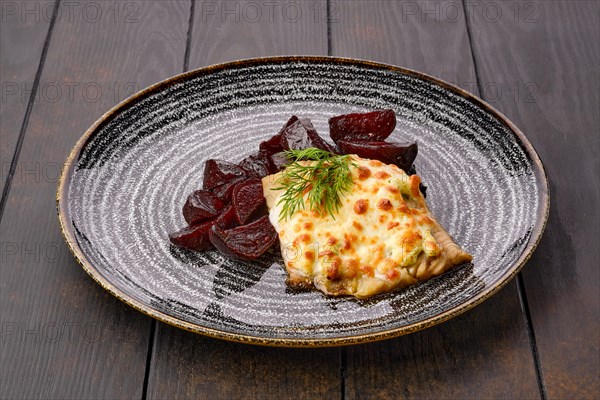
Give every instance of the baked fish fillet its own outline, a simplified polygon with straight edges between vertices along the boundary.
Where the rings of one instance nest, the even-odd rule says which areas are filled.
[[[365,298],[420,282],[442,273],[455,266],[472,260],[472,256],[459,247],[432,215],[419,189],[420,179],[417,175],[408,176],[405,172],[394,165],[388,165],[376,160],[363,159],[352,155],[357,167],[351,167],[353,185],[350,193],[342,198],[342,204],[334,218],[329,214],[306,210],[299,210],[286,220],[280,219],[281,207],[278,203],[283,190],[274,190],[281,173],[263,177],[263,189],[269,210],[270,220],[278,233],[283,257],[288,275],[288,285],[297,288],[309,288],[314,287],[328,295],[350,295],[360,298]]]

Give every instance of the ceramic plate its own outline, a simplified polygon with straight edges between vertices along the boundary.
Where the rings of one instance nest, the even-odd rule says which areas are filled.
[[[192,71],[157,84],[129,98],[105,114],[79,140],[65,164],[57,197],[60,222],[67,242],[82,267],[109,292],[140,311],[175,326],[214,337],[251,343],[287,346],[324,346],[364,342],[397,336],[442,322],[482,302],[513,278],[534,250],[544,229],[549,205],[547,181],[539,158],[523,134],[499,112],[467,92],[429,76],[406,69],[364,61],[322,57],[278,57],[233,62]],[[292,292],[285,285],[286,274],[280,257],[270,256],[255,262],[232,261],[215,252],[196,253],[171,247],[167,235],[185,225],[180,209],[189,192],[201,187],[204,161],[212,157],[236,162],[257,149],[259,142],[274,135],[292,114],[310,118],[322,136],[328,138],[327,120],[330,116],[392,107],[399,119],[391,140],[417,140],[419,147],[416,168],[428,188],[426,197],[434,215],[461,246],[474,255],[474,262],[416,286],[363,301],[347,298],[328,298],[317,292]]]

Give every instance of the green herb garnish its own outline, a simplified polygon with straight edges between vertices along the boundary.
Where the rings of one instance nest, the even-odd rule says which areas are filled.
[[[276,183],[279,185],[271,190],[284,190],[277,205],[283,204],[280,220],[284,220],[290,217],[299,209],[305,209],[304,196],[308,198],[309,209],[320,213],[326,211],[335,219],[335,214],[341,205],[341,197],[349,192],[353,184],[350,166],[356,166],[349,155],[336,155],[321,149],[313,148],[299,150],[289,150],[284,153],[290,161]],[[301,163],[301,161],[314,161],[311,163]]]

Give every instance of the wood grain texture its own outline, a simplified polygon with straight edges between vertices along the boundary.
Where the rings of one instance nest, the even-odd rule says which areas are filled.
[[[443,324],[420,332],[388,341],[343,349],[347,399],[380,398],[539,398],[534,365],[525,323],[520,305],[516,283],[513,282],[483,304],[461,316]],[[337,22],[332,23],[332,41],[333,55],[376,60],[422,71],[449,81],[477,94],[476,78],[462,7],[457,14],[451,14],[451,9],[442,10],[439,2],[409,2],[393,2],[351,1],[338,4]]]
[[[223,62],[248,58],[281,55],[327,55],[327,45],[326,2],[322,0],[257,2],[243,0],[245,1],[225,2],[197,1],[195,9],[195,16],[193,26],[193,37],[190,58],[190,69]]]
[[[551,206],[549,222],[542,242],[523,272],[526,291],[538,349],[543,379],[548,398],[598,398],[600,394],[600,352],[599,245],[599,136],[600,50],[597,40],[600,36],[600,4],[596,1],[553,1],[549,2],[530,2],[528,9],[522,3],[517,16],[513,4],[501,4],[503,18],[492,24],[485,14],[475,12],[471,18],[474,50],[482,79],[495,82],[498,87],[509,88],[529,84],[530,92],[522,92],[520,97],[503,97],[495,104],[523,130],[537,150],[546,168],[551,187]]]
[[[452,2],[451,6],[440,12],[440,2],[433,1],[401,2],[358,0],[351,0],[346,2],[336,1],[331,2],[331,44],[333,56],[351,57],[387,63],[423,72],[455,84],[473,92],[477,91],[475,74],[470,49],[470,45],[461,8],[458,15],[454,21],[452,10],[462,5],[458,2]],[[429,10],[434,10],[433,14],[428,14]]]
[[[0,194],[3,190],[10,168],[11,163],[33,88],[35,78],[40,62],[43,47],[47,36],[54,7],[54,0],[43,0],[29,5],[25,2],[7,2],[0,5],[2,13],[0,17],[0,93],[1,97],[0,120]],[[16,173],[21,174],[23,170],[17,168]]]
[[[140,398],[142,394],[151,320],[115,299],[89,278],[74,260],[61,236],[55,210],[56,174],[74,143],[93,122],[117,102],[136,90],[182,71],[190,2],[177,3],[158,1],[128,2],[129,8],[114,9],[116,2],[63,3],[62,14],[55,26],[40,85],[54,85],[63,91],[55,98],[43,98],[34,104],[19,161],[30,169],[38,168],[39,174],[32,173],[13,181],[0,229],[2,249],[0,292],[2,339],[0,343],[0,398],[73,398]],[[65,89],[73,86],[72,96]],[[51,175],[43,174],[43,170],[55,172]],[[82,9],[91,3],[85,15]]]
[[[341,396],[340,349],[289,349],[258,347],[225,342],[192,334],[158,322],[148,388],[148,398],[162,399],[195,398],[226,399],[238,398],[257,399],[335,399]],[[250,10],[243,11],[249,2],[220,3],[218,7],[230,7],[229,11],[239,9],[231,14],[221,15],[223,8],[217,8],[214,15],[198,1],[195,7],[195,15],[190,57],[190,68],[196,68],[221,62],[253,57],[289,54],[327,54],[325,3],[310,2],[274,2],[274,13],[271,20],[265,3],[254,2],[262,7],[262,19],[254,23],[248,20]],[[291,3],[301,9],[301,16],[295,22],[281,13]],[[323,16],[315,22],[313,8],[316,4]]]
[[[261,347],[235,343],[205,337],[159,323],[156,340],[156,353],[151,371],[148,398],[155,399],[339,399],[341,394],[341,384],[339,362],[339,349],[294,349]]]

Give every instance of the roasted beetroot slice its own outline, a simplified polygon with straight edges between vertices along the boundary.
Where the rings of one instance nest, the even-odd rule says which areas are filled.
[[[277,240],[277,233],[269,221],[269,216],[264,216],[247,225],[240,226],[229,230],[221,230],[215,224],[209,233],[209,237],[214,246],[223,254],[230,257],[250,260],[258,258],[266,252]]]
[[[279,172],[280,171],[284,169],[284,168],[290,161],[287,157],[284,152],[280,152],[272,155],[271,158],[272,163],[275,169],[273,173]]]
[[[216,217],[224,207],[225,203],[211,192],[204,190],[197,190],[188,196],[187,200],[183,207],[183,214],[184,218],[189,225],[194,225],[202,221]]]
[[[286,128],[294,123],[300,119],[297,116],[293,115],[290,118],[284,125],[280,131],[279,134],[281,134],[285,129]]]
[[[361,157],[371,159],[375,159],[388,164],[394,164],[408,173],[410,170],[418,151],[418,146],[416,142],[410,143],[375,141],[351,142],[343,140],[339,140],[338,144],[343,154],[355,154]]]
[[[396,119],[395,112],[389,109],[363,113],[357,113],[338,116],[329,119],[330,138],[336,143],[341,140],[352,141],[383,141],[391,134],[396,125]]]
[[[225,202],[230,202],[234,186],[238,183],[243,181],[247,178],[237,178],[211,189],[211,192],[215,194],[217,197]]]
[[[237,178],[242,178],[246,177],[246,173],[240,166],[226,161],[210,159],[205,162],[203,185],[203,189],[211,189]]]
[[[235,210],[232,204],[225,207],[219,216],[215,219],[214,224],[221,230],[225,230],[233,228],[238,225]]]
[[[255,178],[239,183],[234,187],[232,197],[232,204],[235,210],[237,219],[240,225],[243,225],[249,221],[251,217],[257,213],[265,203],[265,199],[263,193],[262,183],[260,179]]]
[[[335,148],[327,143],[324,139],[319,136],[309,119],[300,119],[285,128],[284,128],[281,139],[281,145],[284,150],[299,150],[309,148],[316,148],[336,153]]]
[[[213,248],[212,243],[209,238],[209,231],[215,222],[215,218],[211,220],[205,221],[199,224],[191,226],[170,234],[169,237],[172,244],[192,250],[199,251],[207,250]]]
[[[239,164],[244,170],[249,177],[254,177],[261,178],[270,174],[274,167],[270,158],[269,154],[265,151],[261,150],[261,151],[252,154],[243,159]]]
[[[283,133],[286,128],[295,122],[298,121],[298,117],[294,115],[290,118],[278,133],[272,137],[267,141],[262,142],[259,146],[260,151],[263,151],[270,156],[276,153],[283,151],[281,144],[281,138]]]

